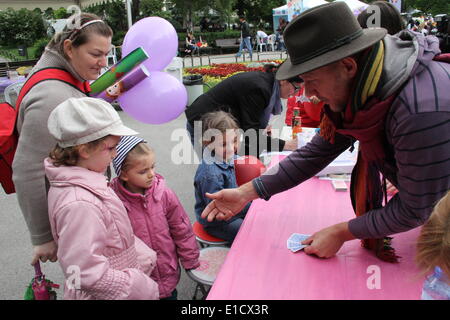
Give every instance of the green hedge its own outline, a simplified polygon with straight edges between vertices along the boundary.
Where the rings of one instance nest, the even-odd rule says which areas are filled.
[[[39,59],[43,52],[46,46],[50,40],[49,38],[43,38],[38,40],[31,46],[27,47],[28,58],[25,56],[20,56],[18,51],[18,47],[14,46],[0,46],[0,55],[12,61],[17,61],[30,60]]]

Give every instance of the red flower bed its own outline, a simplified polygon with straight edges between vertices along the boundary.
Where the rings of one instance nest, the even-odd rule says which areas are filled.
[[[259,71],[263,71],[263,67],[248,67],[244,64],[236,63],[232,63],[228,64],[225,63],[221,64],[212,64],[211,67],[195,68],[190,68],[186,69],[186,72],[192,74],[200,74],[204,76],[208,76],[220,78],[226,77],[230,75],[234,74],[238,72]]]

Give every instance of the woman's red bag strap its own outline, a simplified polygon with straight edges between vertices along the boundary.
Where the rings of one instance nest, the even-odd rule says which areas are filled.
[[[87,94],[90,92],[90,87],[88,81],[80,81],[75,78],[72,74],[67,71],[63,69],[53,68],[44,68],[34,73],[25,83],[22,87],[19,94],[18,98],[16,102],[16,110],[18,110],[23,98],[31,89],[35,85],[43,81],[50,80],[55,80],[64,82],[84,93]]]
[[[0,183],[7,194],[14,193],[15,189],[12,177],[12,165],[18,142],[18,134],[16,128],[17,116],[19,112],[20,105],[24,97],[31,89],[35,85],[43,81],[50,80],[54,80],[61,81],[69,85],[86,94],[90,92],[89,82],[85,81],[80,81],[76,79],[68,72],[62,69],[46,68],[36,72],[28,78],[20,91],[16,104],[16,108],[5,102],[0,104]]]

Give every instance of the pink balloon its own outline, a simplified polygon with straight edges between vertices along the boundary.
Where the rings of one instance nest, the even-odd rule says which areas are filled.
[[[152,71],[150,76],[144,79],[131,89],[120,96],[118,100],[123,110],[133,118],[144,123],[153,124],[160,124],[168,122],[175,119],[185,110],[187,102],[187,93],[185,87],[174,77],[164,72],[156,71]]]
[[[142,63],[151,71],[161,71],[168,65],[177,54],[178,44],[178,37],[176,31],[170,22],[160,17],[146,17],[133,24],[125,36],[122,48],[122,56],[124,57],[138,47],[143,47],[150,57]]]

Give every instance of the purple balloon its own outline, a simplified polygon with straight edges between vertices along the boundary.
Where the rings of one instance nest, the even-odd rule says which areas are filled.
[[[176,31],[170,22],[160,17],[146,17],[133,24],[125,36],[122,48],[122,56],[125,56],[138,47],[143,47],[150,57],[143,62],[149,71],[162,71],[172,60],[176,56],[178,48],[178,37]]]
[[[179,82],[176,78],[164,72],[152,71],[150,75],[128,91],[122,94],[118,99],[123,110],[133,118],[144,123],[153,124],[160,124],[168,122],[175,119],[185,110],[187,102],[187,93],[183,84]]]

